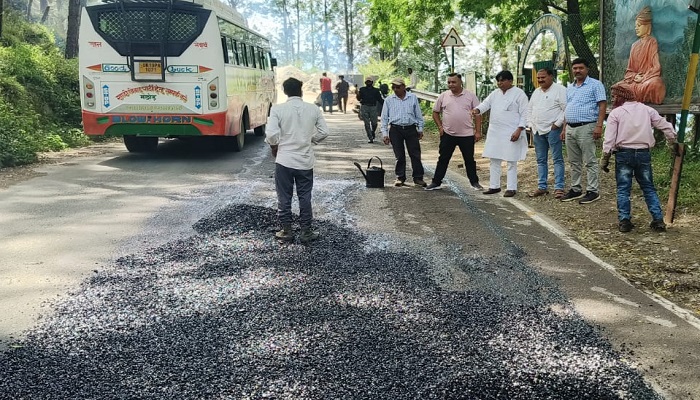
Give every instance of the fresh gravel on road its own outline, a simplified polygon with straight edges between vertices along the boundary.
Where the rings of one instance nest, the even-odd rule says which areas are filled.
[[[76,291],[53,307],[55,311],[0,357],[0,399],[330,399],[660,399],[631,365],[591,326],[580,319],[552,281],[538,274],[517,251],[499,255],[477,254],[462,256],[458,248],[433,251],[434,242],[421,250],[400,235],[359,233],[336,197],[320,195],[314,201],[328,202],[330,211],[316,225],[323,237],[310,245],[278,243],[271,234],[277,226],[274,208],[235,202],[194,223],[194,234],[123,257],[95,272]],[[445,262],[454,265],[468,277],[468,290],[446,290],[439,281]]]

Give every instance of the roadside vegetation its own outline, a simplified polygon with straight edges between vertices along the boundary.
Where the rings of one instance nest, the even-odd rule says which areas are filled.
[[[84,135],[80,127],[81,120],[77,60],[67,60],[55,44],[53,35],[43,25],[27,23],[25,19],[13,12],[6,10],[3,27],[3,34],[0,40],[0,167],[21,165],[37,161],[37,152],[62,150],[71,147],[78,147],[89,143],[89,139]]]

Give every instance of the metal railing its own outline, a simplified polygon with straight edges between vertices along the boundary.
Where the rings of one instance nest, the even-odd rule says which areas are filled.
[[[411,93],[415,94],[419,99],[434,103],[437,99],[439,95],[439,94],[423,90],[413,89],[411,89]]]

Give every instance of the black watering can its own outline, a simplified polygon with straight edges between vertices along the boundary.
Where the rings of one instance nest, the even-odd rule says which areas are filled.
[[[382,161],[379,157],[374,156],[368,160],[367,171],[363,171],[359,163],[355,162],[353,163],[360,171],[364,177],[366,181],[366,188],[384,188],[384,178],[385,172]],[[374,166],[370,166],[373,158],[377,158],[380,162],[380,167]]]

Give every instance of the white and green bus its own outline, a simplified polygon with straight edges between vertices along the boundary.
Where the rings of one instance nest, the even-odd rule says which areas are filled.
[[[240,14],[217,0],[90,0],[81,15],[79,60],[83,125],[86,135],[122,137],[129,152],[151,152],[156,150],[159,138],[218,137],[224,148],[239,151],[244,147],[245,131],[253,129],[256,135],[264,135],[266,121],[271,107],[276,101],[276,90],[273,69],[277,62],[271,55],[269,40],[249,29]]]

